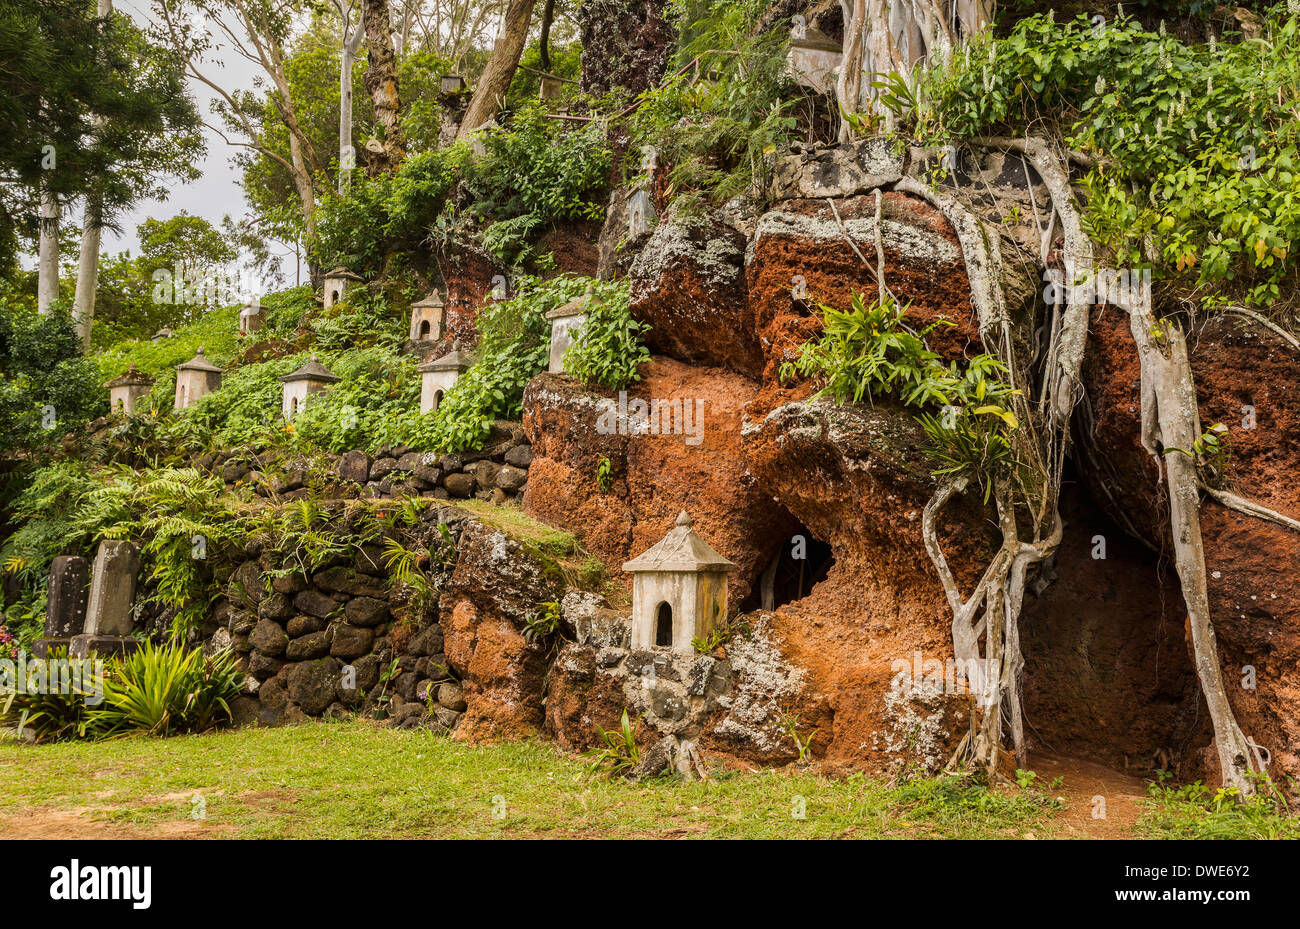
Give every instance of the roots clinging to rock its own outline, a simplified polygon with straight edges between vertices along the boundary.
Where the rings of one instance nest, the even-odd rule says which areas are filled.
[[[1223,785],[1237,788],[1244,797],[1253,793],[1255,786],[1249,775],[1253,770],[1251,745],[1237,723],[1225,689],[1210,612],[1199,513],[1201,484],[1192,450],[1201,433],[1196,393],[1183,330],[1172,320],[1157,321],[1145,294],[1127,309],[1141,364],[1142,444],[1160,466],[1168,487],[1170,521],[1175,557],[1193,643],[1194,662],[1213,727]]]
[[[952,635],[955,656],[964,667],[977,661],[987,679],[980,701],[971,698],[970,730],[957,748],[949,767],[982,766],[996,777],[1006,723],[1017,763],[1024,766],[1025,750],[1021,710],[1019,617],[1030,567],[1054,554],[1062,538],[1059,497],[1073,414],[1082,394],[1080,371],[1086,347],[1092,288],[1078,286],[1095,273],[1093,245],[1083,228],[1070,183],[1067,152],[1054,150],[1044,139],[976,139],[982,145],[1018,151],[1032,163],[1050,193],[1052,214],[1049,230],[1058,224],[1063,236],[1061,300],[1049,304],[1049,342],[1039,395],[1033,404],[1022,394],[1015,407],[1022,426],[1016,433],[1017,467],[990,477],[1003,541],[971,595],[964,599],[938,541],[936,521],[945,504],[968,487],[969,478],[944,480],[923,510],[922,535],[953,614]],[[1252,795],[1253,746],[1238,726],[1226,693],[1210,616],[1199,517],[1201,481],[1191,449],[1201,434],[1195,389],[1182,330],[1167,320],[1157,324],[1145,291],[1136,306],[1127,306],[1141,366],[1142,443],[1162,466],[1167,479],[1175,560],[1189,617],[1195,665],[1210,714],[1224,785]],[[982,336],[1022,390],[1029,380],[1028,365],[1016,358],[1000,282],[1003,271],[996,235],[960,203],[909,177],[897,187],[932,202],[951,222],[963,247]],[[1206,489],[1223,504],[1294,528],[1299,524],[1224,492]]]

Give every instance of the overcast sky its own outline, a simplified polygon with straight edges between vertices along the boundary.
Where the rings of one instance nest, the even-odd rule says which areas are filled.
[[[227,213],[237,219],[247,212],[248,207],[239,184],[239,175],[229,162],[234,149],[206,127],[204,133],[207,143],[207,157],[198,165],[203,174],[197,181],[175,186],[166,200],[143,200],[119,221],[122,228],[120,234],[104,231],[102,250],[111,253],[128,249],[138,255],[139,244],[135,227],[148,217],[166,219],[183,211],[203,218],[217,226]],[[255,66],[241,56],[219,47],[210,54],[206,67],[214,81],[227,89],[252,89]],[[129,15],[142,26],[151,22],[148,0],[114,0],[115,8]],[[201,114],[206,120],[211,117],[209,102],[213,95],[209,88],[191,79],[188,86]],[[292,278],[292,263],[285,265],[285,272]]]

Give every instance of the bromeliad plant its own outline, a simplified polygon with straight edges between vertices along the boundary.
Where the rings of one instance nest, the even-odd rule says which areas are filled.
[[[185,732],[205,732],[230,720],[230,703],[240,692],[244,678],[236,666],[236,656],[229,651],[206,656],[201,648],[188,649],[177,643],[159,646],[145,641],[133,654],[107,661],[102,676],[91,677],[91,669],[70,678],[74,686],[43,693],[11,692],[0,699],[0,724],[19,726],[38,742],[78,739],[98,739],[136,734],[169,735]],[[67,661],[67,649],[50,649],[48,661]]]
[[[604,730],[598,724],[597,728],[603,747],[594,748],[584,753],[584,757],[589,758],[588,776],[593,776],[604,769],[610,776],[627,776],[640,760],[640,751],[636,740],[639,723],[633,724],[629,719],[626,708],[622,714],[619,729],[611,731]]]
[[[236,656],[228,651],[205,657],[201,647],[189,650],[177,643],[158,646],[147,642],[138,650],[114,663],[105,679],[104,706],[93,713],[103,733],[113,735],[143,732],[154,735],[168,735],[180,732],[204,732],[231,718],[230,703],[240,692],[243,676],[236,668]]]

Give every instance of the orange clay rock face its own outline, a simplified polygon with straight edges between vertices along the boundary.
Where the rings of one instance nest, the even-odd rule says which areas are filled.
[[[1295,672],[1300,663],[1300,596],[1287,571],[1300,562],[1300,533],[1228,509],[1203,493],[1201,514],[1210,607],[1228,696],[1243,732],[1272,755],[1271,774],[1300,776],[1300,687]],[[1269,331],[1248,320],[1227,316],[1187,335],[1203,428],[1219,422],[1228,426],[1232,447],[1227,481],[1235,493],[1291,517],[1300,517],[1300,368],[1300,353]],[[1139,369],[1127,315],[1108,306],[1093,313],[1091,349],[1084,371],[1095,425],[1081,443],[1088,451],[1088,486],[1113,518],[1167,553],[1171,548],[1162,514],[1164,486],[1157,483],[1157,469],[1140,444]],[[1184,775],[1218,777],[1216,757],[1205,730],[1180,759]],[[1174,606],[1181,621],[1185,615],[1180,598]]]
[[[439,269],[446,287],[445,293],[447,324],[444,341],[449,347],[451,340],[458,339],[468,346],[478,337],[473,323],[479,310],[490,298],[495,288],[507,279],[486,252],[475,248],[463,247],[452,250],[447,256],[438,258]]]
[[[465,521],[459,538],[457,564],[441,596],[439,608],[443,619],[444,649],[450,668],[462,682],[468,707],[453,734],[456,739],[479,742],[521,738],[538,733],[542,725],[541,684],[546,671],[546,648],[526,641],[523,631],[542,603],[556,599],[560,588],[555,577],[515,539],[475,521]]]
[[[620,410],[617,394],[584,389],[567,375],[540,375],[524,394],[525,424],[534,454],[524,505],[529,514],[573,532],[613,570],[663,537],[682,508],[690,511],[697,531],[740,568],[731,580],[730,611],[744,604],[748,634],[737,635],[716,654],[688,657],[626,651],[625,638],[580,636],[559,653],[547,685],[546,728],[561,744],[580,749],[617,722],[623,708],[651,723],[648,740],[665,733],[763,764],[797,759],[796,741],[816,729],[812,750],[832,767],[895,770],[905,763],[932,769],[944,762],[961,730],[966,698],[914,694],[891,685],[915,654],[942,661],[951,654],[946,603],[920,538],[919,515],[934,486],[913,415],[887,403],[857,409],[809,399],[807,387],[782,388],[776,375],[800,343],[821,329],[817,300],[844,307],[855,290],[874,294],[874,277],[853,246],[875,261],[875,198],[856,195],[836,201],[791,200],[748,222],[718,213],[678,228],[663,222],[632,265],[633,311],[661,331],[650,343],[675,357],[656,356],[627,398],[661,401],[650,435],[608,426]],[[913,197],[885,193],[881,207],[887,279],[921,325],[943,314],[958,324],[936,337],[936,346],[955,358],[976,341],[964,268],[955,234],[940,213]],[[991,544],[978,507],[956,508],[945,538],[954,568],[971,584]],[[697,442],[662,427],[664,402],[695,403],[704,414]],[[799,570],[789,556],[797,544],[815,548],[804,578],[774,583],[764,611],[763,575]],[[601,462],[608,461],[608,490],[600,485]],[[609,621],[626,628],[626,613]]]
[[[748,249],[746,274],[749,294],[765,355],[764,385],[777,381],[781,364],[796,359],[800,345],[821,333],[821,304],[846,310],[854,292],[870,300],[876,298],[875,197],[857,196],[838,201],[834,211],[826,200],[795,200],[782,202],[759,219]],[[977,338],[972,318],[969,283],[955,233],[945,219],[929,205],[907,195],[887,193],[882,196],[882,243],[886,259],[886,284],[902,301],[911,303],[909,318],[922,327],[943,314],[957,326],[933,332],[930,345],[946,357],[960,357],[962,349]]]
[[[763,360],[753,313],[749,305],[743,271],[746,236],[714,214],[704,218],[669,216],[658,224],[630,268],[631,314],[653,326],[645,338],[653,353],[666,354],[691,364],[722,366],[757,379],[762,374]]]
[[[744,600],[769,557],[796,525],[756,484],[744,465],[741,447],[744,406],[755,398],[756,386],[748,379],[721,369],[693,367],[657,356],[621,402],[618,393],[587,390],[567,375],[542,375],[531,381],[524,396],[525,427],[534,451],[523,507],[530,515],[573,532],[620,579],[622,563],[660,541],[683,509],[689,510],[697,530],[741,568],[732,580],[730,599],[732,607]],[[658,413],[645,434],[636,434],[638,399]],[[602,460],[610,462],[608,490],[602,488],[599,473]]]
[[[523,505],[529,514],[573,532],[628,587],[620,565],[661,539],[684,508],[712,547],[738,565],[728,597],[736,636],[707,655],[629,650],[630,611],[625,600],[569,591],[562,599],[567,640],[556,652],[530,720],[568,749],[586,748],[627,709],[648,748],[666,737],[764,765],[794,761],[813,730],[812,755],[827,771],[934,771],[947,760],[967,724],[968,698],[956,690],[918,691],[915,678],[942,681],[951,652],[952,614],[921,538],[921,515],[936,486],[914,411],[882,399],[856,406],[814,399],[809,384],[781,381],[782,370],[822,328],[821,304],[844,309],[855,292],[876,297],[877,207],[886,281],[918,328],[944,315],[954,323],[929,337],[942,358],[957,360],[981,352],[964,257],[954,229],[940,211],[913,195],[871,189],[920,172],[875,143],[796,153],[777,162],[777,202],[761,215],[738,215],[735,205],[681,225],[670,214],[630,261],[635,314],[655,325],[654,358],[624,402],[661,401],[647,434],[619,427],[620,397],[560,375],[541,375],[525,391],[525,425],[534,455]],[[1075,416],[1076,483],[1063,494],[1064,540],[1057,555],[1031,576],[1020,624],[1026,663],[1024,702],[1030,748],[1076,754],[1141,773],[1164,766],[1192,778],[1212,764],[1205,714],[1184,634],[1178,579],[1166,568],[1163,489],[1139,440],[1138,367],[1127,318],[1110,309],[1095,314],[1084,374],[1088,397]],[[1215,624],[1232,701],[1244,731],[1272,754],[1274,774],[1297,773],[1300,635],[1295,624],[1300,595],[1278,582],[1282,565],[1300,561],[1300,535],[1206,502],[1202,514]],[[1231,478],[1239,494],[1300,517],[1300,414],[1300,356],[1270,334],[1225,322],[1190,337],[1204,423],[1231,424],[1236,454]],[[1036,264],[1039,234],[1030,218],[1048,197],[1019,158],[983,156],[956,172],[960,189],[1000,240],[1008,278],[1002,282],[1018,355],[1029,358],[1031,289],[1012,269]],[[963,595],[969,595],[1000,541],[993,512],[973,488],[947,505],[938,524],[940,540]],[[662,423],[664,406],[679,401],[703,412],[676,433]],[[1242,429],[1243,404],[1255,407],[1255,429]],[[1095,556],[1098,535],[1107,539],[1105,559]]]

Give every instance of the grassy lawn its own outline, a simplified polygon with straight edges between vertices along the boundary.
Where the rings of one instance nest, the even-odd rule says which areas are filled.
[[[474,748],[422,731],[393,731],[356,721],[156,739],[143,737],[104,742],[27,746],[8,740],[0,744],[0,835],[40,836],[43,823],[58,821],[66,827],[125,837],[156,834],[237,838],[499,837],[938,838],[1052,837],[1060,803],[1047,794],[1027,790],[960,788],[951,780],[931,780],[890,788],[868,778],[829,779],[810,774],[720,772],[706,783],[664,780],[636,783],[587,777],[585,765],[538,741]]]

